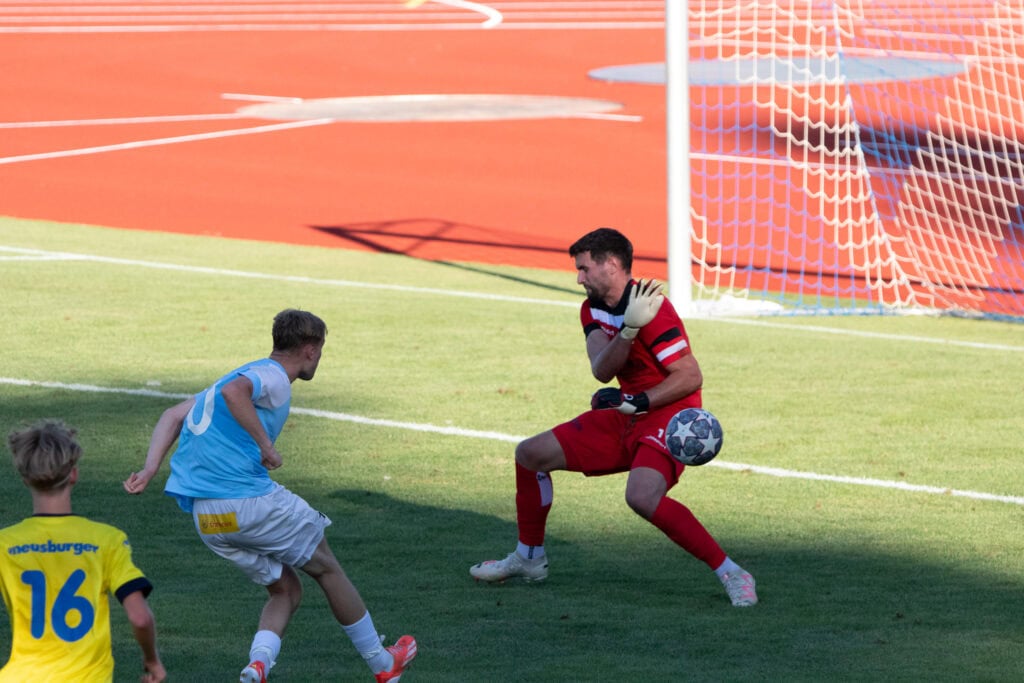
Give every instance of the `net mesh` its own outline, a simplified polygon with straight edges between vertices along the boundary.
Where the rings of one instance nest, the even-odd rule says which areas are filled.
[[[1024,121],[1024,5],[1018,0],[900,1],[692,0],[689,4],[692,252],[697,304],[729,299],[768,302],[770,310],[823,313],[942,311],[1019,320],[1024,318],[1024,218],[1024,162],[1020,140]]]

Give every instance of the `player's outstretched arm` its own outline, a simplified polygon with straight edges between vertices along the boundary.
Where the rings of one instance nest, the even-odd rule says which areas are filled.
[[[657,314],[664,300],[661,283],[656,280],[639,280],[637,285],[631,291],[623,319],[622,336],[628,339],[634,338],[638,334],[639,329],[651,322]]]
[[[141,494],[158,471],[166,455],[177,439],[186,416],[195,404],[194,398],[190,398],[164,411],[153,430],[144,466],[140,471],[131,473],[123,483],[124,490],[131,494]]]
[[[123,605],[128,619],[132,626],[134,636],[140,647],[142,654],[144,672],[140,678],[141,683],[161,683],[166,680],[166,671],[159,656],[156,644],[156,630],[155,619],[142,591],[135,591],[124,598]]]

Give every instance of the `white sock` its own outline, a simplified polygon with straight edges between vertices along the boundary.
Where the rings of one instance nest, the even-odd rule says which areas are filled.
[[[275,632],[268,630],[260,630],[255,635],[252,642],[250,650],[250,662],[257,660],[263,662],[268,671],[273,667],[279,654],[281,647],[281,639]]]
[[[380,636],[376,630],[368,611],[360,620],[348,626],[344,625],[342,627],[351,640],[357,650],[367,663],[374,674],[390,670],[394,661],[393,656],[383,647]]]
[[[526,545],[521,542],[518,542],[516,551],[519,556],[525,559],[532,560],[537,560],[545,556],[545,550],[543,545],[535,546]]]
[[[741,571],[741,567],[727,556],[723,563],[718,568],[714,570],[716,574],[719,578],[722,578],[724,574]]]

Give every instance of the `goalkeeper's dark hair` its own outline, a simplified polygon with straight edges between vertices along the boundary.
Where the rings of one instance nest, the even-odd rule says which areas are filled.
[[[309,312],[295,309],[287,309],[278,313],[274,319],[272,333],[274,351],[289,351],[297,348],[305,344],[322,344],[325,340],[327,332],[326,324],[317,316]]]
[[[630,274],[633,258],[633,248],[631,242],[621,233],[613,228],[601,227],[586,234],[569,247],[569,256],[574,257],[585,252],[589,252],[592,259],[597,263],[604,263],[610,255],[619,260],[624,271]]]

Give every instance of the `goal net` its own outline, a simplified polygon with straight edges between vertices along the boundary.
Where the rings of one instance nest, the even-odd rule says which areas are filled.
[[[841,313],[935,311],[1024,321],[1024,2],[1015,0],[689,0],[688,23],[690,219],[694,311],[730,310],[723,302],[757,312]]]

